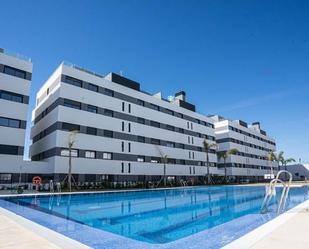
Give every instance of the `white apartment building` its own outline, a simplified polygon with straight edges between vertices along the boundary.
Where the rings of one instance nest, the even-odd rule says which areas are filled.
[[[218,145],[218,151],[227,151],[234,148],[238,150],[237,155],[231,155],[226,159],[227,175],[228,175],[237,180],[262,180],[264,175],[265,174],[276,173],[278,169],[278,163],[269,161],[268,156],[269,152],[277,150],[275,140],[267,135],[266,132],[261,129],[259,122],[248,124],[246,122],[239,120],[229,120],[217,115],[212,117],[215,122],[215,127],[216,141]],[[224,160],[220,159],[218,162],[218,168],[224,168]]]
[[[138,180],[159,180],[164,173],[164,166],[162,157],[167,156],[166,175],[178,178],[198,178],[206,175],[205,162],[207,158],[202,145],[204,138],[210,143],[215,142],[214,120],[195,111],[195,106],[187,102],[183,91],[168,100],[163,98],[160,93],[152,95],[141,90],[139,83],[111,72],[105,77],[70,64],[62,63],[39,90],[36,97],[36,106],[32,114],[33,124],[31,132],[32,144],[30,148],[30,156],[33,161],[43,161],[48,163],[50,172],[56,180],[62,179],[68,173],[68,156],[69,140],[74,141],[72,152],[72,169],[77,181],[94,181],[102,179],[109,179],[113,181]],[[216,167],[217,158],[214,150],[209,153],[212,174],[222,174],[223,170]],[[74,136],[72,131],[78,131]]]
[[[30,87],[32,74],[32,64],[30,60],[19,56],[8,54],[6,50],[0,48],[0,182],[7,181],[11,181],[11,179],[14,175],[18,174],[23,163],[26,124],[28,108]]]

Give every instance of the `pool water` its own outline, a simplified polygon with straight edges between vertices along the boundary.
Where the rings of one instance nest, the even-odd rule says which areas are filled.
[[[105,193],[81,194],[27,197],[14,197],[6,198],[5,201],[33,209],[95,228],[132,239],[153,244],[165,244],[196,234],[202,231],[210,230],[225,223],[232,224],[243,217],[250,217],[250,215],[260,215],[260,209],[265,193],[265,186],[212,186],[208,187],[176,188],[163,190],[154,190]],[[287,203],[287,210],[293,207],[309,198],[308,187],[297,187],[291,188]],[[277,200],[274,200],[270,206],[270,212],[263,221],[263,223],[276,216]],[[280,188],[277,192],[277,199],[280,197]],[[234,227],[237,229],[237,223]]]

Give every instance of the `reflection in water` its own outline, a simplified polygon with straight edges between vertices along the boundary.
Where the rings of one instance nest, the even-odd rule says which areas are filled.
[[[158,191],[148,191],[113,193],[97,194],[61,195],[46,197],[26,197],[9,200],[24,205],[63,217],[100,229],[135,239],[145,241],[152,243],[164,243],[169,242],[206,230],[210,231],[218,225],[227,224],[231,221],[236,220],[234,226],[253,226],[255,221],[264,222],[274,217],[274,213],[263,215],[259,213],[261,204],[263,200],[265,191],[264,187],[259,187],[214,186],[210,187],[198,187],[182,189],[173,189]],[[302,188],[292,188],[286,205],[290,208],[309,198],[308,187]],[[277,200],[274,200],[270,205],[271,210],[276,210]],[[280,196],[279,192],[276,197]]]

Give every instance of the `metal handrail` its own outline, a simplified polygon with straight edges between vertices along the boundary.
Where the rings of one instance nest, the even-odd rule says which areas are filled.
[[[267,212],[269,204],[271,200],[275,194],[275,189],[278,182],[282,184],[283,186],[283,188],[278,206],[277,213],[278,214],[284,210],[285,209],[286,201],[289,191],[292,180],[292,174],[289,172],[285,170],[280,170],[277,174],[276,178],[270,181],[268,189],[266,189],[265,197],[262,204],[261,209],[261,213],[263,213]],[[288,174],[289,176],[289,181],[287,182],[285,182],[279,178],[282,173]]]

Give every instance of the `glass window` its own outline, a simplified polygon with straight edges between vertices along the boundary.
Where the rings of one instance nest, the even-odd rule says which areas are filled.
[[[88,158],[96,158],[96,152],[94,151],[86,151],[85,153],[85,157]]]
[[[62,130],[73,131],[77,130],[78,131],[80,130],[80,126],[75,124],[66,123],[62,123]]]
[[[93,135],[97,135],[97,129],[92,127],[87,127],[87,134]]]
[[[18,94],[12,93],[5,91],[0,91],[0,98],[3,99],[16,102],[22,103],[23,101],[23,96]]]
[[[145,157],[143,156],[138,156],[137,159],[138,162],[144,162],[145,161]]]
[[[18,155],[18,146],[6,145],[0,145],[0,154],[7,154],[14,155]]]
[[[154,127],[160,128],[160,123],[155,121],[150,121],[150,125]]]
[[[175,127],[170,125],[166,125],[167,130],[174,131],[175,129]]]
[[[143,100],[137,99],[137,104],[143,106],[145,105],[145,102]]]
[[[80,111],[81,107],[81,103],[79,102],[67,99],[64,99],[64,106],[76,109],[79,109]]]
[[[172,115],[174,115],[174,111],[173,111],[169,109],[165,109],[167,114]]]
[[[104,115],[113,117],[113,111],[108,109],[104,109]]]
[[[103,159],[110,160],[112,159],[112,153],[104,152],[103,153]]]
[[[175,148],[173,147],[175,147],[175,143],[173,142],[168,142],[170,141],[166,142],[166,146],[169,147]]]
[[[72,85],[79,87],[82,87],[82,81],[78,79],[68,76],[65,77],[65,82]]]
[[[150,108],[158,111],[160,110],[159,106],[158,106],[154,104],[150,104]]]
[[[18,128],[20,128],[20,121],[19,120],[9,119],[9,127]]]
[[[145,143],[145,137],[142,136],[138,136],[137,139],[138,142]]]
[[[105,137],[109,137],[112,138],[113,136],[113,131],[108,130],[104,130],[104,135]]]
[[[0,117],[0,126],[9,126],[9,120],[6,118]]]
[[[88,83],[88,90],[95,91],[93,92],[98,92],[98,86],[90,83]]]
[[[69,149],[61,149],[61,156],[69,156]],[[71,149],[71,156],[74,157],[78,157],[78,150],[74,149]]]
[[[128,107],[128,112],[131,113],[131,104],[129,104]]]
[[[4,73],[9,75],[21,78],[26,79],[26,72],[12,67],[6,66],[4,66]]]
[[[87,111],[90,112],[97,113],[98,109],[96,106],[91,105],[87,105]]]
[[[114,91],[113,91],[109,89],[104,88],[106,89],[104,89],[104,94],[112,97],[114,96]]]
[[[160,162],[160,158],[155,157],[151,157],[151,161],[149,162],[154,163],[159,163]]]
[[[152,138],[151,140],[151,144],[161,145],[160,144],[160,140]]]
[[[125,111],[125,102],[122,102],[122,111]]]
[[[145,119],[143,118],[138,117],[137,120],[137,122],[141,124],[145,124]]]

